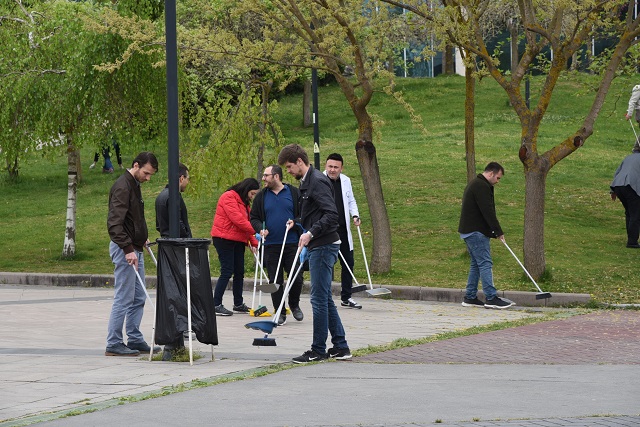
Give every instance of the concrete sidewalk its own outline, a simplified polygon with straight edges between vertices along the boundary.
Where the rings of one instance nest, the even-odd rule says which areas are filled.
[[[106,326],[111,306],[112,289],[95,288],[0,285],[0,317],[4,320],[0,336],[0,426],[26,425],[55,419],[68,412],[94,412],[44,423],[48,425],[112,425],[116,423],[167,423],[260,426],[308,425],[313,426],[465,425],[482,426],[638,426],[640,386],[640,311],[604,312],[610,316],[590,315],[442,341],[355,358],[348,362],[325,363],[285,370],[271,375],[192,390],[125,405],[119,404],[151,394],[158,394],[230,377],[242,378],[273,364],[286,363],[310,347],[312,323],[308,295],[303,294],[304,322],[296,322],[289,315],[287,325],[274,329],[277,347],[253,347],[252,340],[264,335],[243,325],[254,319],[242,314],[217,319],[220,345],[215,347],[215,361],[211,361],[210,347],[196,342],[196,350],[205,357],[193,363],[150,362],[142,358],[104,357]],[[501,321],[539,315],[549,309],[499,311],[462,307],[458,304],[411,301],[366,299],[361,299],[363,310],[339,309],[351,349],[392,342],[396,338],[418,338]],[[148,309],[143,320],[143,331],[150,340],[152,312]],[[245,293],[245,302],[251,303],[251,294]]]

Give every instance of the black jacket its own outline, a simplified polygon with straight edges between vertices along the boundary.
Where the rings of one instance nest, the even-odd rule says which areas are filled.
[[[335,204],[332,184],[326,176],[310,165],[309,169],[305,178],[300,185],[300,218],[296,218],[296,222],[300,222],[306,231],[310,231],[314,236],[308,244],[309,251],[314,248],[335,242],[340,239],[337,232],[339,219],[337,209]]]
[[[496,216],[494,197],[494,188],[481,173],[476,178],[469,183],[465,189],[463,196],[461,214],[458,231],[459,233],[464,234],[474,232],[480,232],[486,236],[492,238],[496,238],[504,234]]]
[[[254,198],[250,213],[250,221],[254,229],[257,233],[261,231],[263,226],[263,222],[266,220],[266,216],[264,208],[264,195],[268,188],[263,188]],[[291,192],[293,204],[294,215],[295,219],[299,217],[300,192],[298,188],[288,184],[283,184],[288,187]]]
[[[163,238],[168,238],[170,233],[169,232],[169,189],[167,185],[161,192],[156,199],[155,203],[156,219],[156,228],[157,230]],[[180,214],[179,225],[180,238],[191,238],[192,234],[188,220],[188,216],[187,209],[181,194],[179,194],[180,209],[179,214]]]
[[[108,230],[111,240],[127,253],[133,252],[134,248],[139,251],[143,251],[143,248],[148,238],[148,231],[144,213],[144,204],[141,193],[140,184],[129,171],[125,171],[115,182],[110,190],[109,199],[109,209],[107,221]]]

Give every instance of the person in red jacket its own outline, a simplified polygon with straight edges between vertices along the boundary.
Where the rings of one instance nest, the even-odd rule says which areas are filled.
[[[215,213],[211,233],[213,244],[217,251],[220,264],[220,275],[216,283],[214,291],[214,302],[216,315],[229,316],[234,313],[222,306],[222,299],[231,276],[234,276],[232,285],[234,302],[233,311],[247,314],[250,310],[243,301],[244,263],[244,256],[245,246],[250,245],[251,249],[255,254],[258,244],[253,227],[249,221],[250,203],[258,192],[260,187],[258,181],[253,178],[247,178],[231,187],[220,196]]]

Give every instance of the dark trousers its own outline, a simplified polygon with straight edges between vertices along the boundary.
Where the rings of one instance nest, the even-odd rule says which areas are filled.
[[[216,283],[214,291],[214,306],[222,304],[223,295],[226,289],[231,276],[233,276],[232,291],[233,289],[234,306],[238,306],[243,304],[243,297],[242,297],[244,277],[244,259],[245,243],[215,237],[213,240],[213,244],[217,251],[220,264],[220,275]]]
[[[626,186],[618,186],[614,187],[614,191],[617,197],[623,204],[625,211],[625,216],[627,235],[627,245],[637,245],[640,234],[640,196],[628,185]]]
[[[341,267],[341,301],[347,301],[352,295],[352,288],[353,280],[350,272],[346,267],[342,257],[338,256]],[[348,235],[340,233],[341,242],[340,251],[346,261],[349,268],[353,272],[354,264],[354,256],[352,251],[349,246]]]
[[[275,310],[277,310],[282,300],[285,282],[284,277],[284,272],[291,275],[291,269],[297,250],[297,244],[285,244],[282,260],[280,267],[280,271],[276,271],[278,264],[279,257],[282,245],[266,245],[264,248],[264,262],[270,282],[274,282],[280,284],[278,291],[271,294],[272,302]],[[298,307],[303,285],[303,271],[300,272],[293,283],[288,296],[288,302],[291,309]],[[298,259],[295,268],[297,270],[300,264]]]

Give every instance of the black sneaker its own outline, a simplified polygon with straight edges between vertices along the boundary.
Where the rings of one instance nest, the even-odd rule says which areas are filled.
[[[511,301],[508,301],[496,296],[492,299],[487,299],[485,304],[484,305],[485,308],[501,309],[505,309],[515,305],[515,303]]]
[[[292,359],[293,363],[301,364],[313,362],[322,361],[326,359],[328,355],[321,355],[317,353],[313,350],[308,350],[301,355]]]
[[[278,320],[278,326],[282,326],[286,324],[286,315],[282,314],[280,314]]]
[[[105,356],[128,356],[132,357],[139,356],[140,352],[137,350],[131,349],[122,343],[117,344],[106,347]]]
[[[140,342],[129,342],[125,345],[130,349],[139,351],[141,353],[146,353],[148,354],[151,350],[150,346],[144,341]],[[153,353],[158,353],[161,351],[161,347],[157,346],[154,346],[153,351]]]
[[[328,358],[334,358],[337,360],[344,360],[352,358],[352,354],[350,352],[349,348],[338,348],[332,347],[334,348],[329,349],[327,353],[328,354]]]
[[[470,299],[465,297],[462,302],[462,306],[467,307],[477,307],[481,308],[485,306],[485,304],[480,300],[476,297],[477,298]]]
[[[221,303],[220,305],[219,305],[215,307],[215,311],[216,315],[223,316],[230,316],[234,313],[224,307]]]
[[[234,312],[243,313],[248,313],[251,311],[250,308],[243,303],[243,304],[237,306],[235,305],[233,306],[233,310]]]
[[[362,307],[362,305],[361,305],[351,298],[347,299],[349,300],[343,301],[341,302],[341,306],[344,307],[348,308],[361,309]]]
[[[291,310],[292,314],[295,320],[298,321],[302,321],[304,317],[302,310],[301,311],[300,307],[296,307],[292,309]]]

